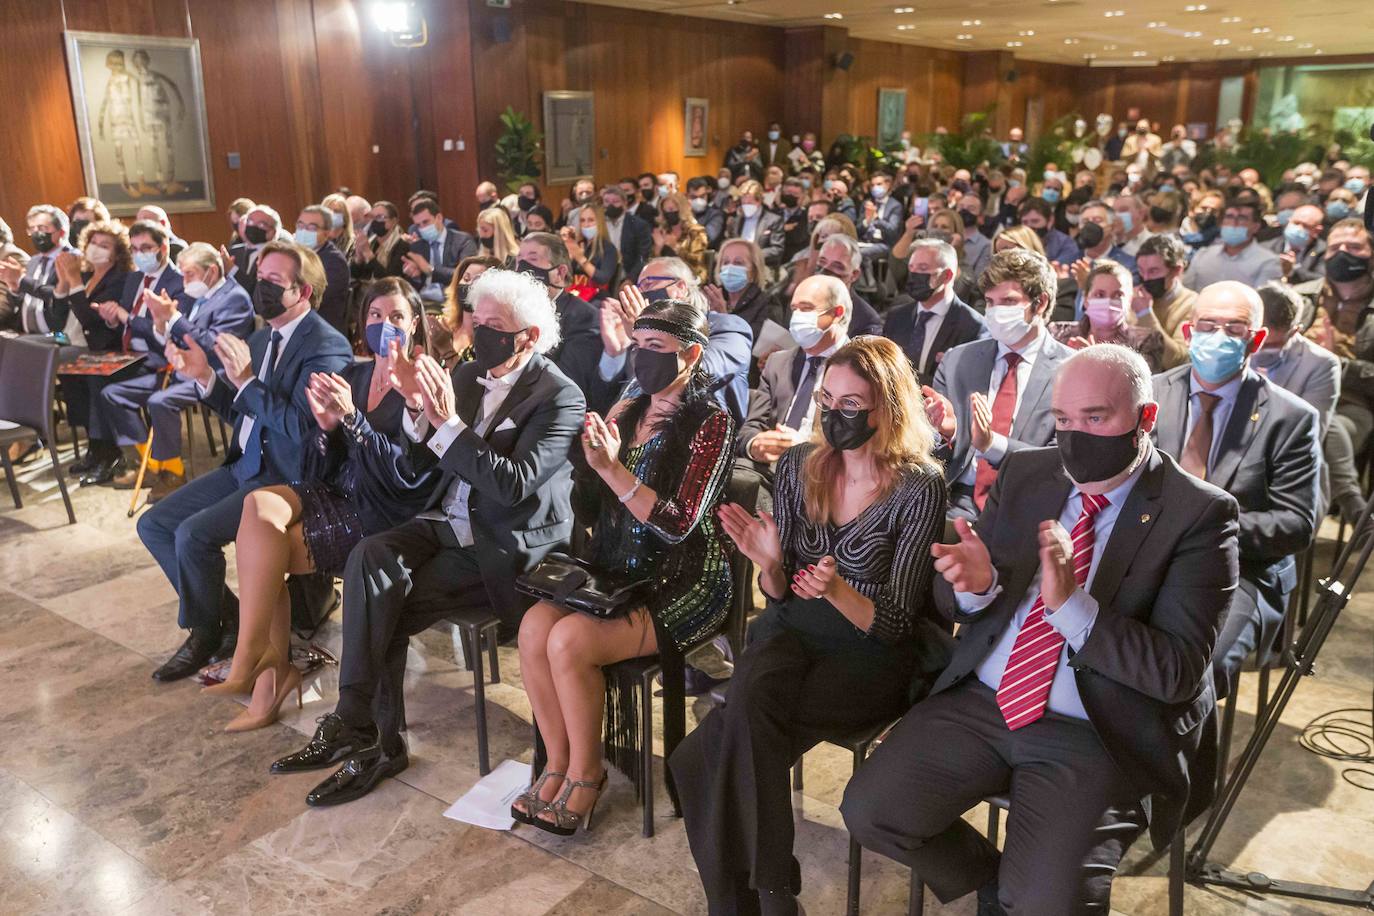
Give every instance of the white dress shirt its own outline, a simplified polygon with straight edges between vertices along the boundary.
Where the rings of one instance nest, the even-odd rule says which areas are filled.
[[[25,292],[21,308],[21,328],[27,333],[45,334],[50,332],[46,319],[43,300]],[[55,248],[46,253],[35,255],[27,265],[26,276],[35,284],[41,285],[51,281],[55,268],[55,258],[63,249]]]
[[[1048,711],[1082,719],[1088,718],[1080,697],[1073,671],[1069,667],[1069,651],[1080,651],[1091,632],[1099,611],[1099,604],[1089,593],[1102,555],[1108,543],[1121,510],[1143,471],[1143,462],[1120,486],[1105,494],[1109,503],[1094,516],[1094,551],[1085,586],[1077,590],[1052,614],[1046,607],[1045,619],[1065,638],[1048,700]],[[1011,620],[990,652],[976,670],[979,680],[994,691],[998,689],[1018,635],[1033,605],[1040,594],[1041,574],[1037,571]],[[961,611],[971,613],[987,607],[1003,591],[994,571],[994,583],[983,595],[955,592],[955,599]],[[1072,531],[1082,511],[1083,495],[1074,487],[1066,500],[1058,520],[1067,531]]]
[[[274,357],[273,363],[269,366],[265,351],[263,364],[256,373],[256,378],[260,381],[265,381],[267,376],[285,351],[291,338],[310,311],[306,310],[299,316],[281,328],[274,329],[281,335]],[[241,451],[245,451],[255,423],[255,417],[238,406],[237,401],[243,390],[251,383],[252,378],[237,387],[238,393],[235,398],[235,408],[245,415],[238,437],[238,443]],[[201,399],[205,398],[218,382],[218,373],[211,375],[211,383],[203,388],[197,383]],[[269,340],[268,351],[272,347]]]
[[[1235,403],[1245,375],[1243,371],[1220,387],[1209,392],[1200,385],[1195,375],[1189,373],[1190,389],[1187,424],[1184,441],[1185,446],[1201,413],[1199,393],[1204,392],[1220,397],[1212,412],[1212,442],[1209,450],[1207,466],[1209,475],[1214,466],[1222,437]]]
[[[1013,419],[1019,411],[1035,361],[1041,349],[1048,332],[1041,321],[1037,319],[1038,332],[1033,339],[1017,351],[1021,358],[1016,367],[1016,394],[1013,412]],[[1007,367],[1006,355],[1014,349],[999,342],[996,360],[991,373],[988,390],[985,392],[990,410],[994,403],[998,389],[1006,375]],[[999,465],[1006,453],[1008,442],[1007,436],[993,431],[990,444],[985,452],[974,449],[974,455],[985,459],[995,466]],[[971,487],[975,486],[977,461],[970,462],[959,481]]]
[[[606,225],[608,236],[618,252],[622,249],[621,242],[622,234],[625,222],[625,215],[623,212],[618,219],[614,220],[606,219],[605,223]]]
[[[818,409],[814,395],[819,391],[819,380],[812,388],[806,412],[797,431],[801,436],[801,442],[809,439],[818,415]],[[777,419],[779,424],[785,422],[795,404],[796,398],[802,396],[803,385],[811,368],[809,362],[805,362],[793,400],[789,404],[787,409]],[[814,355],[827,360],[849,341],[848,335],[842,335],[834,345],[822,352]],[[809,360],[814,354],[802,354]],[[819,367],[823,373],[825,363]]]

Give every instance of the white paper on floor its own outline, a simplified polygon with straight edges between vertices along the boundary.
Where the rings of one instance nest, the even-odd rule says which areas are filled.
[[[531,765],[512,760],[505,760],[486,776],[481,779],[466,793],[444,812],[445,817],[482,827],[497,830],[511,830],[515,822],[510,815],[510,808],[516,797],[529,786],[531,779]]]

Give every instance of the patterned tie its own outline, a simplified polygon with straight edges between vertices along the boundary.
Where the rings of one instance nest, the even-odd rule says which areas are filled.
[[[1214,412],[1221,400],[1220,396],[1205,392],[1197,392],[1199,413],[1180,457],[1180,466],[1186,471],[1202,480],[1207,480],[1209,459],[1214,435]]]
[[[1005,354],[1007,369],[996,393],[991,410],[991,428],[994,433],[1009,437],[1015,413],[1017,392],[1017,376],[1016,369],[1022,357],[1014,351]],[[986,459],[978,458],[976,467],[974,500],[979,511],[983,508],[990,490],[997,477],[997,471]]]
[[[1010,730],[1017,730],[1043,717],[1065,639],[1045,618],[1042,596],[1037,596],[1016,638],[997,692],[997,703]],[[1092,562],[1094,542],[1094,516],[1109,503],[1103,495],[1083,495],[1081,514],[1072,532],[1075,583],[1081,588],[1085,587]]]
[[[133,334],[132,329],[132,319],[143,312],[144,306],[142,292],[149,288],[153,280],[152,276],[144,275],[139,293],[136,296],[125,327],[122,338],[122,350],[126,353],[130,352]]]

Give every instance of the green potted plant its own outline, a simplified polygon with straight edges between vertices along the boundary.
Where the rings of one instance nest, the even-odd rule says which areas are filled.
[[[500,116],[503,130],[495,145],[498,175],[509,192],[517,192],[521,184],[534,181],[542,174],[539,164],[542,154],[542,135],[528,117],[508,106]]]

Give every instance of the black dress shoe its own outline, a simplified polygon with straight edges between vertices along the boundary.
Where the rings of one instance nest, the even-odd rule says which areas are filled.
[[[152,678],[160,682],[170,682],[185,678],[195,674],[208,663],[219,640],[219,628],[193,628],[189,636],[172,657],[152,674]]]
[[[101,463],[80,479],[80,486],[104,485],[112,482],[126,470],[126,463],[122,456]]]
[[[275,761],[270,768],[270,773],[281,774],[301,772],[325,768],[332,766],[377,743],[378,735],[376,728],[360,729],[348,726],[335,712],[317,718],[318,725],[314,736],[304,749]]]
[[[232,659],[236,649],[238,633],[237,627],[224,627],[222,636],[208,663],[215,664],[221,661]]]
[[[408,757],[404,750],[395,755],[388,754],[377,744],[363,750],[348,758],[339,769],[315,788],[307,797],[306,802],[310,807],[323,807],[341,804],[356,800],[368,794],[384,777],[397,775],[408,767]]]
[[[107,460],[109,456],[104,456],[95,451],[88,448],[83,457],[67,466],[67,471],[70,476],[81,477],[94,470],[103,460]]]

